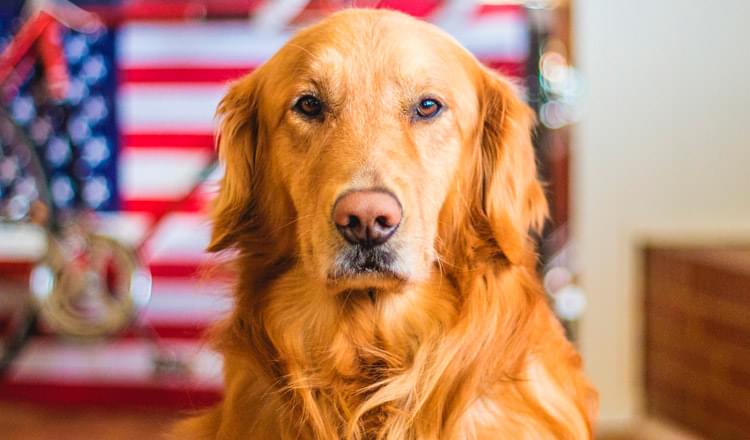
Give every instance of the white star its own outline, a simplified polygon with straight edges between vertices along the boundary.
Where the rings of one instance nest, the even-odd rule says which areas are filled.
[[[68,134],[69,134],[74,143],[79,144],[83,142],[88,139],[91,135],[91,128],[88,121],[85,117],[79,116],[75,116],[70,118],[67,125]]]
[[[86,42],[86,38],[82,35],[73,35],[66,41],[65,46],[65,52],[66,58],[69,62],[73,64],[77,64],[84,56],[88,54],[88,46]]]
[[[97,166],[109,158],[110,154],[106,139],[100,136],[90,138],[84,145],[82,151],[82,158],[93,168]]]
[[[67,205],[73,198],[75,194],[70,179],[66,176],[57,176],[53,178],[50,186],[52,195],[56,205],[61,206]]]
[[[66,99],[70,104],[77,105],[89,94],[88,86],[80,79],[73,76],[70,80]]]
[[[50,122],[47,118],[42,117],[34,121],[30,129],[30,137],[37,145],[41,145],[45,143],[51,134],[52,130],[52,126]]]
[[[18,96],[13,101],[11,105],[11,111],[15,120],[20,124],[24,125],[31,121],[36,115],[33,99],[29,96]]]
[[[7,209],[8,217],[13,221],[17,221],[21,220],[26,216],[29,211],[30,205],[30,200],[22,195],[14,195],[10,200],[7,205]]]
[[[70,159],[70,147],[68,141],[56,136],[51,138],[47,146],[46,157],[49,163],[54,167],[58,167],[65,164]]]
[[[106,178],[99,176],[87,181],[84,186],[82,194],[83,198],[90,207],[97,208],[109,199],[110,193]]]
[[[29,199],[36,199],[38,195],[38,189],[36,180],[31,176],[25,176],[16,183],[15,190],[16,193],[25,197]]]
[[[0,161],[0,181],[6,185],[11,183],[17,176],[19,171],[17,161],[14,157],[6,157]]]
[[[83,107],[83,114],[90,120],[94,123],[97,123],[107,116],[108,110],[104,98],[100,95],[95,95],[84,101]]]
[[[84,63],[81,69],[81,77],[90,85],[94,84],[107,74],[107,68],[101,55],[97,55],[88,58]]]

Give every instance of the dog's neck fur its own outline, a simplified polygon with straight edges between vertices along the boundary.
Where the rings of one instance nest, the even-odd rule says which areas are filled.
[[[438,338],[440,330],[452,326],[457,310],[455,300],[457,296],[451,283],[435,274],[430,282],[418,285],[405,286],[399,291],[346,291],[335,294],[324,288],[313,291],[307,290],[311,284],[302,270],[294,269],[281,277],[269,287],[269,302],[263,313],[266,330],[284,365],[283,369],[291,380],[286,386],[295,388],[303,394],[310,390],[311,403],[324,421],[332,421],[347,414],[354,414],[378,387],[376,386],[410,370],[418,349],[430,338]],[[372,436],[389,416],[388,411],[399,409],[382,405],[362,415],[360,425],[363,435]],[[328,432],[331,436],[341,437],[343,432]],[[311,432],[313,437],[320,437],[324,432]],[[341,419],[340,426],[346,429],[346,421]],[[294,384],[298,380],[306,384]]]
[[[234,394],[225,395],[223,422],[232,417],[274,418],[279,424],[228,422],[225,426],[246,426],[251,438],[305,438],[328,439],[351,438],[390,438],[396,439],[454,438],[452,433],[472,433],[460,438],[507,438],[519,433],[537,432],[537,438],[569,438],[585,438],[589,428],[582,415],[580,403],[564,393],[560,378],[549,375],[546,362],[567,362],[564,374],[578,368],[576,355],[563,338],[559,328],[549,328],[549,310],[529,283],[535,275],[524,268],[501,268],[496,275],[473,272],[469,278],[478,284],[467,286],[436,269],[428,281],[403,287],[399,292],[377,291],[373,297],[364,291],[335,294],[324,288],[315,289],[302,269],[293,265],[270,281],[242,280],[238,290],[238,308],[217,336],[225,356],[227,389]],[[529,360],[540,344],[560,346],[537,351],[551,356],[534,362],[544,383],[536,390],[528,385]],[[532,415],[545,405],[537,402],[546,391],[556,398],[546,420]],[[465,316],[481,316],[489,311],[490,321],[472,322]],[[517,310],[532,310],[531,315],[516,315]],[[510,420],[502,414],[524,414]],[[472,291],[472,297],[463,297],[460,291]],[[241,408],[253,408],[253,414],[244,413]],[[238,433],[224,433],[231,439]],[[501,405],[496,398],[505,394]]]
[[[341,410],[352,411],[368,394],[364,390],[398,372],[404,372],[411,367],[416,350],[429,338],[437,338],[440,330],[452,326],[457,310],[455,289],[448,279],[444,279],[436,272],[428,283],[405,286],[399,291],[346,291],[335,294],[326,289],[310,289],[310,283],[301,269],[292,269],[269,286],[269,302],[263,313],[267,333],[290,371],[298,369],[306,379],[315,382],[314,386],[322,390],[347,390],[340,405],[350,406]],[[291,354],[285,360],[283,353]]]

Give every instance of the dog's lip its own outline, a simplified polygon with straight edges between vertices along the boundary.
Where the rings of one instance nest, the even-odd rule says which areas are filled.
[[[386,269],[381,269],[377,270],[363,270],[342,274],[329,274],[327,278],[327,284],[331,287],[340,290],[362,289],[363,290],[369,289],[392,288],[406,283],[408,279],[405,274],[399,273],[395,271]]]
[[[362,289],[393,289],[408,281],[410,275],[408,270],[404,271],[405,267],[401,261],[398,250],[393,248],[392,244],[387,244],[372,248],[367,248],[351,245],[340,248],[327,270],[326,281],[329,287],[335,290]]]
[[[336,274],[330,273],[327,277],[329,281],[335,281],[351,279],[357,279],[369,277],[388,278],[396,279],[405,281],[407,279],[404,275],[389,269],[374,269],[366,268],[363,269],[343,274]]]

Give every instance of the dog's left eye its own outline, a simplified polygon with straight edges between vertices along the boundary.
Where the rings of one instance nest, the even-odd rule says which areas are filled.
[[[441,103],[435,99],[431,98],[425,98],[419,102],[416,108],[416,113],[418,118],[423,119],[429,119],[435,117],[440,111],[442,107]]]
[[[303,115],[311,118],[318,117],[322,114],[323,106],[321,101],[317,98],[311,95],[304,95],[297,100],[294,105],[294,110]]]

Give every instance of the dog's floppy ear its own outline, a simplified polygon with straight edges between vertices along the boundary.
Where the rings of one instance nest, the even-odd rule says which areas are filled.
[[[212,234],[208,250],[212,252],[223,250],[234,245],[238,239],[253,224],[253,190],[255,186],[255,171],[258,147],[258,92],[259,72],[256,71],[232,84],[228,92],[221,101],[217,110],[219,125],[216,138],[219,155],[225,166],[225,172],[218,195],[214,202],[212,215],[213,219]]]
[[[504,79],[487,69],[483,69],[483,91],[480,95],[481,109],[481,154],[479,174],[481,178],[479,203],[481,212],[488,223],[489,233],[507,259],[512,263],[519,263],[533,246],[529,231],[541,232],[547,213],[547,200],[538,178],[531,136],[535,121],[534,111],[520,99],[513,86]]]

